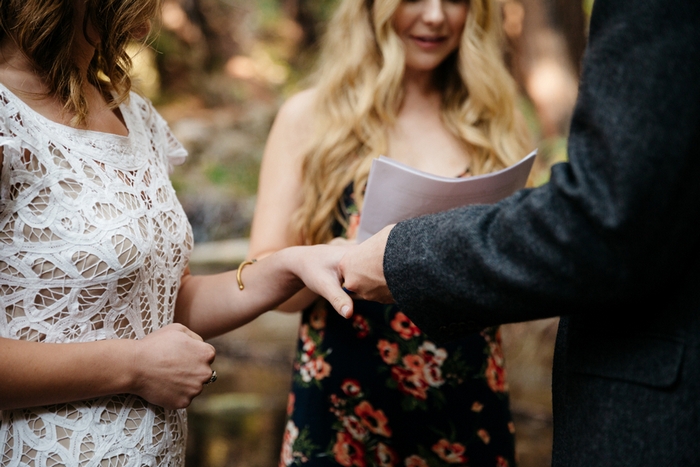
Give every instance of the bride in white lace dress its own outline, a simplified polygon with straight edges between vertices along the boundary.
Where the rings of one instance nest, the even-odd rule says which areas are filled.
[[[147,35],[149,21],[159,6],[159,0],[2,0],[0,29],[0,466],[183,466],[186,422],[184,409],[212,377],[213,348],[201,340],[236,328],[283,301],[302,287],[300,279],[331,258],[317,247],[288,249],[245,268],[243,291],[236,286],[235,271],[213,276],[190,276],[187,266],[192,240],[190,227],[167,176],[171,166],[184,160],[186,153],[149,102],[131,92],[124,46],[131,37]],[[308,278],[310,287],[322,293],[325,285]]]

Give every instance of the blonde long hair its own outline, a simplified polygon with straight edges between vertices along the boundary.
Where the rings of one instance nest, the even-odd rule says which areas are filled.
[[[59,99],[67,113],[75,115],[71,124],[79,126],[87,122],[88,108],[84,92],[85,80],[101,89],[111,106],[115,107],[128,98],[131,87],[130,70],[132,62],[125,48],[132,39],[131,32],[158,14],[161,0],[0,0],[0,41],[8,39],[14,41],[22,52],[32,63],[36,71],[48,87],[48,94]],[[73,53],[74,41],[77,34],[87,34],[89,24],[100,39],[95,45],[96,50],[88,69],[87,77],[83,76],[74,62]],[[76,1],[82,1],[85,5],[85,17],[82,25],[75,25]]]
[[[345,188],[353,181],[357,204],[361,207],[363,190],[367,180],[371,160],[387,151],[387,130],[395,121],[403,99],[402,83],[405,57],[402,42],[392,27],[392,17],[402,0],[342,0],[329,24],[322,47],[319,65],[314,77],[316,93],[315,112],[309,117],[314,119],[314,133],[305,152],[302,170],[303,203],[293,217],[291,227],[293,235],[306,244],[324,243],[331,239],[334,222],[345,223],[339,204]],[[516,109],[516,87],[503,62],[500,8],[495,0],[469,0],[469,10],[459,48],[439,66],[435,74],[436,84],[442,91],[441,115],[444,125],[465,147],[471,158],[470,170],[473,175],[487,173],[511,165],[524,156],[529,140],[525,126]]]

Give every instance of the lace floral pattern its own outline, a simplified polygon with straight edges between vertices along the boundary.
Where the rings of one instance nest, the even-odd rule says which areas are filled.
[[[135,94],[120,109],[129,131],[128,137],[71,128],[48,120],[36,113],[0,85],[0,145],[3,151],[0,191],[0,337],[54,343],[91,341],[120,338],[139,339],[171,322],[180,279],[192,247],[191,229],[168,178],[171,165],[181,163],[187,154],[149,103]],[[186,417],[184,410],[170,412],[133,395],[117,395],[85,401],[34,408],[0,411],[0,465],[7,466],[178,466],[184,464]]]

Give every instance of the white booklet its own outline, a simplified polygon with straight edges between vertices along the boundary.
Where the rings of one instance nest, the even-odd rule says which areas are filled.
[[[470,204],[489,204],[497,202],[524,187],[536,156],[536,149],[517,163],[500,171],[473,177],[459,178],[442,177],[424,172],[383,156],[373,160],[367,184],[357,238],[358,242],[362,242],[386,226],[404,220],[427,214],[439,212]]]

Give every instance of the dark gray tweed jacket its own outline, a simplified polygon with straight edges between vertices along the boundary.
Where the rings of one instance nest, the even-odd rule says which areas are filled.
[[[554,361],[554,466],[700,466],[700,0],[596,0],[578,100],[570,130],[569,163],[555,165],[548,185],[519,192],[497,205],[463,208],[398,224],[390,234],[384,260],[385,275],[393,296],[405,312],[425,333],[442,342],[490,325],[562,315]]]

